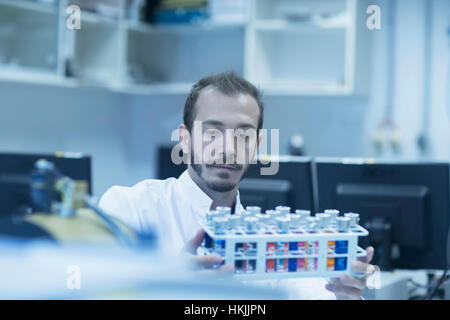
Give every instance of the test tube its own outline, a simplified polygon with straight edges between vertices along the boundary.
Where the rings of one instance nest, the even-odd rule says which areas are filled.
[[[215,208],[217,209],[216,210],[222,217],[227,216],[231,214],[231,208],[229,207],[223,206],[219,206]]]
[[[221,217],[217,217],[213,219],[213,223],[214,233],[219,234],[224,234],[228,227],[228,218]]]
[[[359,215],[358,213],[348,212],[350,213],[345,213],[344,216],[349,218],[350,220],[350,227],[354,227],[358,225],[359,223]]]
[[[319,226],[318,223],[318,219],[315,217],[308,217],[306,220],[306,226],[305,226],[307,231],[311,233],[315,232],[317,231]]]
[[[288,217],[278,217],[276,218],[277,226],[278,230],[282,233],[288,233],[289,231],[290,222],[290,218]]]
[[[255,206],[247,206],[245,210],[251,214],[257,214],[261,213],[261,207]]]
[[[300,215],[296,214],[291,214],[290,217],[290,226],[292,229],[296,229],[300,228],[301,224],[301,219]]]
[[[276,225],[276,218],[280,216],[280,212],[276,210],[267,210],[266,213],[270,218],[268,221],[269,221],[269,224],[277,226]]]
[[[213,219],[218,216],[218,211],[216,210],[209,210],[208,212],[207,210],[206,216],[206,220],[208,223],[212,223]]]
[[[336,221],[337,223],[337,228],[339,232],[347,232],[350,227],[350,218],[346,217],[338,217]]]
[[[265,228],[267,229],[269,227],[270,223],[270,221],[271,217],[269,215],[265,214],[262,214],[260,213],[255,215],[255,216],[258,220],[260,225]]]
[[[278,206],[274,209],[276,210],[281,214],[290,214],[291,208],[287,206]]]
[[[230,229],[236,229],[242,225],[242,219],[241,215],[237,214],[236,214],[229,216],[229,223]]]
[[[257,232],[257,225],[258,219],[254,217],[248,217],[246,218],[245,219],[245,227],[246,233],[253,234]]]
[[[338,217],[340,212],[338,211],[340,210],[332,209],[327,209],[323,211],[325,212],[323,213],[326,213],[330,215],[330,221],[331,223],[335,223],[336,222],[336,218]]]
[[[311,216],[311,212],[308,210],[303,210],[297,209],[295,212],[296,214],[300,216],[300,218],[301,224],[305,224],[307,218]]]
[[[320,228],[325,229],[327,229],[329,226],[330,219],[330,215],[326,213],[317,213],[316,216],[318,219],[318,223]]]

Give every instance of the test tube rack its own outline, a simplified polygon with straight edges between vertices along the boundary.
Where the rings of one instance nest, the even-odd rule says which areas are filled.
[[[358,246],[358,237],[368,235],[368,231],[359,225],[359,213],[347,213],[339,217],[339,211],[331,209],[313,216],[306,210],[297,210],[291,214],[289,207],[280,206],[273,210],[269,210],[263,215],[259,207],[247,207],[245,211],[232,214],[230,208],[222,207],[207,212],[206,216],[200,223],[205,232],[205,239],[202,250],[206,254],[216,253],[223,256],[225,263],[235,265],[235,277],[248,280],[253,279],[270,279],[308,277],[338,277],[345,273],[351,273],[351,263],[359,257],[364,257],[367,252]]]

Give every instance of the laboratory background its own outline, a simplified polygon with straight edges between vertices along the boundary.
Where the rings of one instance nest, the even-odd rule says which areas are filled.
[[[319,212],[328,209],[344,210],[355,203],[368,210],[359,213],[361,226],[368,230],[371,243],[377,243],[378,264],[382,271],[367,290],[364,299],[450,299],[450,285],[445,270],[450,262],[448,240],[450,213],[449,169],[450,147],[450,0],[97,0],[0,0],[0,198],[6,203],[12,198],[11,183],[7,168],[31,155],[51,155],[79,160],[79,170],[89,170],[89,193],[100,198],[112,185],[131,186],[145,179],[161,179],[177,175],[184,170],[170,163],[170,151],[177,142],[176,130],[183,120],[184,103],[193,84],[203,77],[223,72],[234,72],[262,90],[265,109],[263,129],[279,129],[279,155],[288,159],[281,163],[278,179],[264,190],[259,189],[256,174],[243,181],[243,198],[264,209],[282,205]],[[85,263],[86,285],[82,291],[66,291],[51,280],[43,292],[39,277],[28,275],[25,279],[32,288],[25,291],[23,281],[13,281],[14,276],[0,275],[0,298],[20,298],[124,298],[103,293],[113,284],[132,286],[148,275],[149,284],[157,273],[162,280],[176,274],[183,286],[175,294],[167,287],[131,294],[125,298],[173,299],[190,297],[189,288],[197,288],[191,298],[206,299],[211,289],[216,299],[285,299],[284,293],[245,288],[237,295],[231,284],[217,284],[217,288],[203,287],[205,279],[195,281],[176,273],[177,267],[168,262],[165,271],[143,268],[152,257],[126,252],[113,252],[101,262],[110,267],[108,260],[130,262],[112,269],[100,280],[101,263],[94,266],[89,263],[93,249],[85,250],[75,247],[72,253]],[[53,269],[40,264],[44,277],[50,278],[65,256],[44,245],[33,247],[4,240],[1,245],[4,265],[18,278],[24,275],[15,267],[44,256],[52,260]],[[376,183],[381,189],[371,189],[370,175],[376,176]],[[288,182],[290,191],[283,191],[281,180]],[[391,185],[390,176],[395,176],[396,186]]]

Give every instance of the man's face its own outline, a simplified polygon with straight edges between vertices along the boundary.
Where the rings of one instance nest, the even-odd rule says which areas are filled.
[[[195,107],[196,112],[190,136],[190,153],[191,165],[197,175],[209,189],[220,192],[226,192],[235,188],[243,177],[248,168],[250,161],[254,159],[256,153],[258,141],[257,136],[257,129],[259,118],[259,108],[257,102],[252,96],[245,94],[238,94],[230,96],[224,94],[214,87],[207,87],[200,92]]]

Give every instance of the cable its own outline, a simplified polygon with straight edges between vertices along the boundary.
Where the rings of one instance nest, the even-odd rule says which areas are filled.
[[[121,243],[127,246],[134,246],[134,242],[129,235],[124,232],[102,209],[98,206],[96,205],[95,201],[92,197],[88,196],[87,195],[85,200],[86,204],[86,205],[96,213],[97,213],[100,218],[104,221],[111,232],[118,238]]]
[[[448,120],[450,121],[450,78],[450,49],[449,51],[447,71],[446,86],[446,95],[445,99],[446,107],[447,114],[449,119]],[[450,25],[447,30],[447,35],[449,39],[449,46],[450,44]]]
[[[436,286],[427,299],[427,300],[431,300],[437,293],[439,289],[445,280],[448,272],[449,268],[446,268],[444,272],[440,278]]]
[[[406,280],[411,283],[413,285],[418,288],[428,288],[431,286],[421,284],[417,282],[410,278]]]

